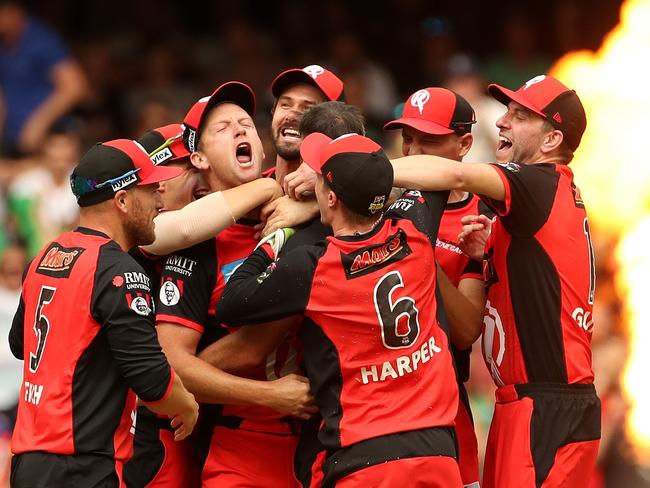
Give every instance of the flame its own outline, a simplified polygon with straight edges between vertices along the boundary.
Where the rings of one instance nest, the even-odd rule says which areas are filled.
[[[648,154],[648,118],[650,114],[650,64],[647,60],[650,54],[650,0],[626,0],[621,10],[621,22],[607,36],[597,53],[583,51],[570,53],[556,63],[550,72],[579,94],[588,115],[588,126],[574,160],[571,165],[586,202],[592,229],[621,236],[616,255],[618,267],[616,283],[625,303],[625,322],[629,335],[630,353],[622,380],[631,408],[626,425],[627,433],[639,458],[647,464],[650,459],[650,395],[647,379],[650,368],[650,310],[644,304],[645,281],[650,274],[650,258],[647,247],[650,242],[650,215],[648,208],[650,197],[650,158]]]

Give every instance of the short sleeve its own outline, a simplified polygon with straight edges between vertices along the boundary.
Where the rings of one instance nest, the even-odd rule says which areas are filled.
[[[386,212],[384,218],[388,218],[407,219],[412,221],[417,229],[427,235],[431,243],[435,246],[437,236],[442,216],[444,212],[449,193],[448,191],[427,192],[416,190],[405,190],[400,198],[393,203]]]

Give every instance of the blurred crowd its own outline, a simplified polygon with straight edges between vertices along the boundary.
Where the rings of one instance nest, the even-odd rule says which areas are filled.
[[[69,174],[83,152],[94,142],[122,137],[137,138],[149,129],[181,120],[188,106],[226,80],[240,80],[252,85],[258,97],[257,126],[264,143],[267,163],[276,160],[270,140],[271,79],[283,69],[319,63],[336,72],[344,80],[347,102],[361,107],[368,123],[368,135],[396,154],[398,134],[382,133],[382,124],[401,113],[401,102],[415,89],[427,86],[446,86],[464,96],[475,108],[479,123],[473,128],[474,146],[466,161],[491,161],[498,132],[493,124],[504,108],[485,94],[487,81],[513,87],[548,69],[561,54],[574,49],[596,49],[603,35],[617,23],[618,1],[591,2],[576,0],[544,2],[504,2],[496,11],[491,2],[462,2],[455,6],[421,0],[374,2],[323,2],[318,7],[296,0],[273,2],[187,2],[121,1],[98,3],[66,0],[31,6],[28,2],[0,0],[0,290],[0,467],[6,463],[22,365],[10,355],[6,338],[19,298],[22,272],[29,259],[51,238],[76,224],[77,205],[69,189]],[[646,487],[640,469],[636,469],[623,428],[627,407],[619,382],[627,354],[620,299],[614,286],[613,239],[594,230],[598,267],[593,346],[597,389],[603,401],[603,435],[597,475],[592,487]],[[485,440],[493,403],[493,382],[484,366],[477,343],[469,389],[479,438]],[[592,20],[588,25],[583,22],[587,7]]]

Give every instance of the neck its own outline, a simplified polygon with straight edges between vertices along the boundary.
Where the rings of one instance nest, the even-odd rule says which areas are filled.
[[[333,222],[332,224],[333,236],[353,236],[366,234],[373,230],[377,223],[381,219],[382,213],[376,219],[362,223],[352,223],[345,221]]]
[[[82,210],[79,219],[79,226],[91,229],[104,233],[117,243],[123,250],[128,251],[133,245],[131,241],[127,236],[122,225],[116,221],[114,216],[109,215],[105,212],[90,210]]]
[[[462,190],[451,190],[450,193],[447,203],[454,203],[462,201],[466,199],[469,193]]]
[[[285,159],[278,155],[276,159],[276,169],[275,173],[276,175],[275,179],[282,187],[285,176],[290,173],[297,170],[300,164],[300,160],[289,160]]]

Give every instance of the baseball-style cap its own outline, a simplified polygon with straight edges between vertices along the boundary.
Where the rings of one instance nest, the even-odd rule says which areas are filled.
[[[585,110],[576,92],[570,89],[553,77],[546,75],[539,75],[528,81],[522,86],[516,92],[495,84],[489,84],[488,89],[492,97],[507,106],[510,101],[514,101],[543,117],[549,121],[553,127],[563,133],[565,142],[572,151],[576,150],[579,145],[587,124]]]
[[[80,160],[70,177],[72,192],[76,196],[79,206],[85,207],[97,204],[110,199],[120,190],[127,189],[137,185],[148,185],[176,177],[182,173],[182,168],[158,166],[154,164],[142,146],[135,141],[124,139],[117,139],[94,145]]]
[[[145,150],[155,165],[163,165],[189,157],[190,153],[185,146],[182,139],[183,131],[181,124],[171,124],[154,129],[147,132],[141,137],[137,141]]]
[[[216,88],[210,96],[202,98],[192,106],[183,119],[183,140],[186,147],[190,152],[195,152],[198,141],[198,137],[205,114],[209,113],[210,109],[219,104],[228,102],[236,104],[246,111],[252,118],[255,113],[256,99],[253,91],[247,84],[236,81],[231,81],[223,84]]]
[[[388,158],[380,146],[369,138],[356,134],[348,134],[332,139],[322,133],[317,132],[308,135],[303,141],[300,148],[302,160],[319,174],[323,175],[330,187],[349,209],[359,214],[370,216],[382,210],[386,204],[393,185],[393,168]]]
[[[344,83],[334,73],[318,65],[310,65],[300,69],[289,69],[279,74],[273,81],[271,85],[271,89],[273,96],[277,98],[288,86],[299,83],[303,83],[313,85],[320,89],[329,101],[344,101]]]
[[[408,98],[404,106],[404,110],[401,118],[389,122],[384,125],[384,130],[398,129],[407,126],[429,134],[442,135],[455,133],[462,134],[470,132],[472,124],[476,123],[475,112],[469,103],[461,96],[449,89],[436,87],[429,87],[417,91]]]

